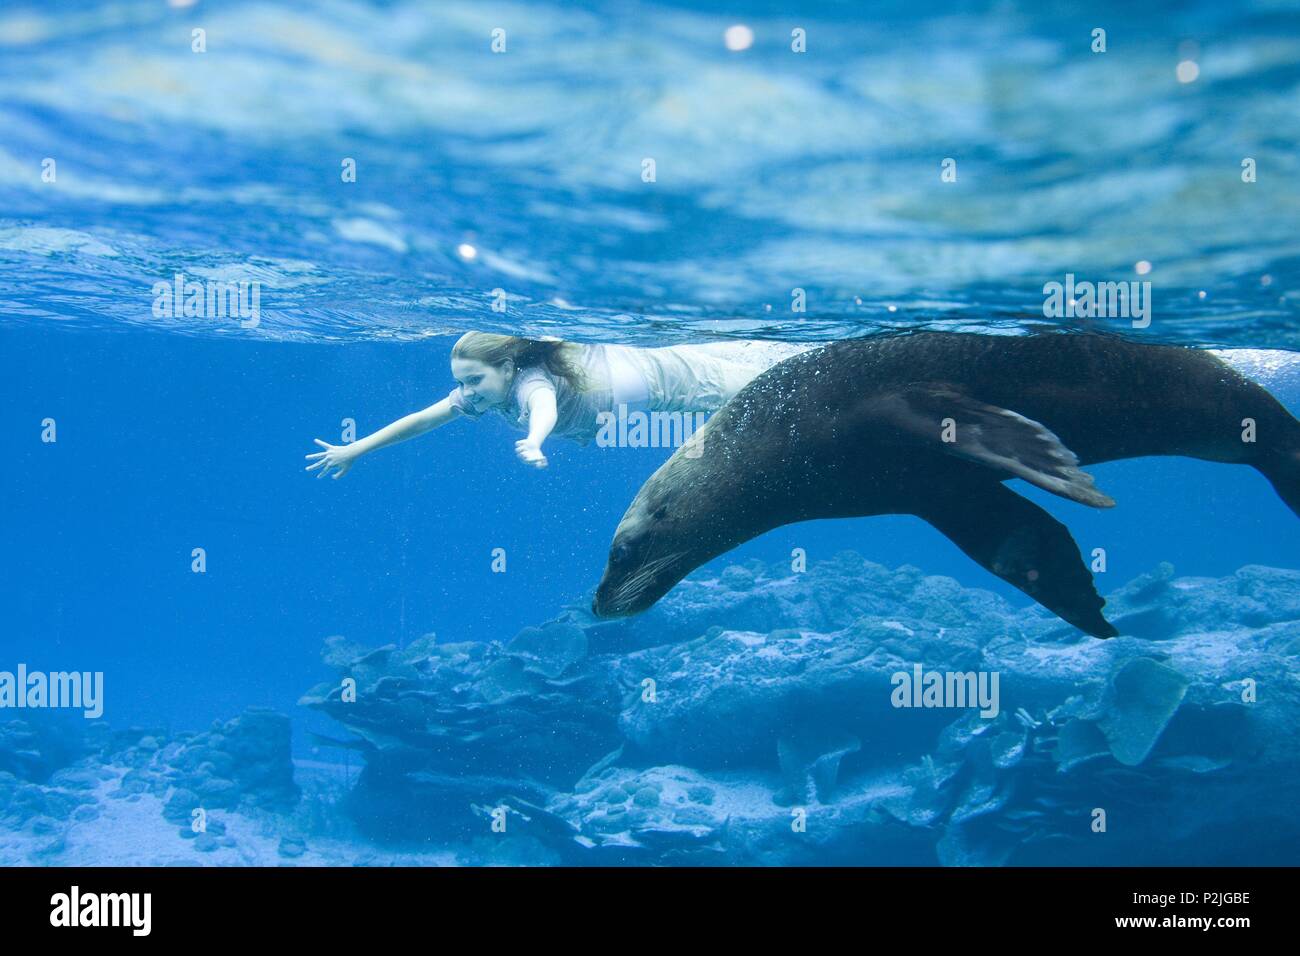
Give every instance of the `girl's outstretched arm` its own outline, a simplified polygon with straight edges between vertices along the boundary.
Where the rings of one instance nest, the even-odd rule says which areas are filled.
[[[555,390],[548,388],[535,388],[527,399],[529,410],[529,431],[527,437],[516,442],[516,453],[521,461],[539,468],[547,467],[548,462],[540,447],[556,425],[558,416]]]
[[[332,477],[336,479],[343,476],[357,459],[370,451],[413,438],[449,422],[463,414],[445,398],[422,410],[410,414],[353,443],[339,446],[331,445],[319,439],[313,439],[324,451],[306,455],[306,459],[319,459],[309,466],[305,470],[321,469],[316,477],[321,478],[335,468]]]

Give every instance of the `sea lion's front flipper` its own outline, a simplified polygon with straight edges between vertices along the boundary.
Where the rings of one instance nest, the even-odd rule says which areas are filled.
[[[1069,623],[1096,637],[1108,639],[1119,632],[1100,614],[1105,602],[1097,593],[1092,578],[1068,529],[1039,507],[996,481],[976,482],[963,481],[952,486],[941,485],[914,511],[981,565],[1014,586]]]
[[[947,453],[971,460],[1023,479],[1047,491],[1092,507],[1112,507],[1116,502],[1095,487],[1094,478],[1079,468],[1077,456],[1048,428],[1009,409],[982,403],[946,384],[918,384],[884,394],[871,402],[874,413]]]

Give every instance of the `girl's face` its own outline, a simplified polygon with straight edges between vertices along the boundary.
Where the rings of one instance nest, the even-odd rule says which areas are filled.
[[[477,412],[505,404],[508,397],[514,373],[514,363],[508,359],[500,366],[492,366],[479,360],[456,357],[451,360],[451,372],[461,386],[464,399]]]

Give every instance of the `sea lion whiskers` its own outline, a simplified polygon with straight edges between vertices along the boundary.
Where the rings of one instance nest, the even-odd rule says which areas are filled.
[[[626,598],[639,594],[647,584],[651,583],[661,570],[684,556],[687,552],[679,551],[665,554],[653,559],[640,568],[616,589],[609,603],[615,607],[622,603]]]

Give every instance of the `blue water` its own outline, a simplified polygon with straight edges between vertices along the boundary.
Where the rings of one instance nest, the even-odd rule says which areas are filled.
[[[2,667],[104,671],[110,724],[193,730],[261,704],[292,716],[296,756],[339,760],[305,734],[339,729],[296,701],[327,674],[318,660],[322,639],[338,633],[366,646],[405,645],[432,631],[443,641],[498,642],[590,600],[620,515],[667,451],[585,448],[552,439],[544,472],[519,465],[503,421],[465,422],[365,458],[342,481],[314,481],[301,469],[314,437],[337,443],[345,417],[363,434],[447,395],[453,335],[472,329],[650,346],[737,337],[821,341],[906,327],[1014,331],[1044,324],[1042,284],[1066,277],[1152,282],[1153,323],[1140,331],[1121,319],[1096,324],[1143,340],[1270,351],[1259,379],[1296,412],[1300,378],[1286,353],[1300,348],[1300,5],[1274,2],[1101,4],[1084,16],[1072,4],[756,3],[203,3],[177,10],[158,0],[103,5],[8,3],[0,13],[0,495],[4,505]],[[1120,507],[1098,513],[1016,486],[1069,524],[1084,552],[1103,545],[1111,556],[1102,594],[1168,560],[1180,575],[1223,577],[1248,564],[1300,570],[1295,518],[1256,472],[1193,461],[1146,459],[1091,468]],[[782,563],[799,546],[814,560],[848,548],[890,568],[909,564],[1029,606],[916,518],[879,518],[783,527],[714,562],[702,574],[753,558]],[[260,319],[157,317],[152,287],[175,276],[260,282]],[[729,52],[722,34],[736,22],[753,29],[752,47]],[[508,574],[491,573],[491,550],[508,552]],[[206,549],[207,573],[191,573],[191,549]],[[790,51],[793,28],[807,30],[807,53]],[[40,441],[43,419],[57,420],[57,444]],[[1107,29],[1107,52],[1091,52],[1093,28]],[[506,29],[506,53],[491,52],[492,29]],[[206,53],[191,52],[193,28],[206,29]],[[1258,181],[1242,182],[1242,159],[1254,159]],[[1196,63],[1196,79],[1179,82],[1179,61]],[[946,158],[956,159],[956,182],[940,179]]]

